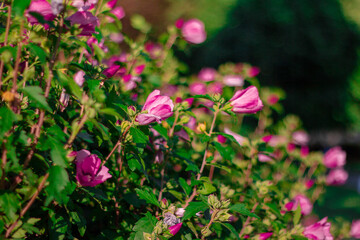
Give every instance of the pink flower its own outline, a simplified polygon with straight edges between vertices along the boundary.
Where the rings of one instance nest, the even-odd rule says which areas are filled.
[[[143,72],[145,68],[145,64],[141,64],[143,65],[139,65],[134,68],[134,70],[135,74],[139,75]]]
[[[327,217],[324,218],[318,222],[305,228],[304,232],[303,233],[306,238],[313,240],[332,240],[334,239],[330,232],[331,223],[327,222]]]
[[[344,166],[346,162],[346,152],[341,149],[341,148],[337,146],[330,149],[325,153],[323,160],[325,166],[329,168],[333,168],[340,167]]]
[[[82,87],[85,80],[84,75],[85,77],[85,72],[83,71],[78,71],[78,72],[74,74],[74,80],[78,86]]]
[[[111,78],[112,77],[117,73],[120,68],[120,66],[118,65],[114,65],[104,70],[103,73],[107,78]]]
[[[254,66],[252,67],[248,70],[248,75],[249,77],[253,77],[257,76],[260,72],[260,68]]]
[[[79,183],[83,186],[89,186],[93,187],[104,182],[108,179],[112,177],[108,172],[108,168],[104,166],[101,167],[100,172],[99,169],[101,165],[101,161],[98,157],[97,155],[93,154],[91,155],[89,151],[85,150],[82,150],[77,152],[76,159],[76,178]]]
[[[32,1],[31,2],[29,8],[26,10],[25,15],[30,23],[33,25],[33,24],[37,24],[39,23],[37,19],[29,13],[33,12],[36,13],[37,13],[44,17],[44,20],[49,21],[53,21],[56,16],[53,14],[51,6],[46,0],[34,0]],[[46,28],[50,27],[46,24],[45,27]]]
[[[306,181],[305,185],[307,189],[309,189],[314,185],[315,181],[316,180],[311,179],[307,181]]]
[[[234,132],[227,128],[224,128],[224,133],[228,134],[229,135],[233,136],[240,146],[242,146],[246,140],[246,138]]]
[[[171,99],[167,96],[161,96],[159,90],[154,90],[148,97],[142,109],[146,113],[142,113],[137,116],[136,121],[141,125],[147,125],[156,121],[156,122],[160,123],[161,121],[166,119],[172,116],[173,115],[173,111],[174,105]]]
[[[272,232],[268,232],[264,233],[260,233],[259,236],[259,240],[265,240],[271,237],[273,234]]]
[[[271,156],[270,158],[270,156],[265,154],[259,153],[258,156],[258,160],[261,162],[269,162],[273,160]]]
[[[114,8],[117,2],[117,0],[112,0],[106,3],[106,5],[107,7],[111,9]]]
[[[300,204],[301,212],[304,215],[308,215],[312,212],[313,206],[310,200],[305,196],[301,194],[299,194],[292,200],[294,201],[294,205],[292,210],[296,210],[299,204]]]
[[[294,132],[292,135],[293,140],[295,144],[302,145],[307,145],[309,141],[309,136],[305,131],[301,130]]]
[[[87,11],[77,11],[76,13],[67,18],[67,20],[69,20],[72,25],[76,24],[85,25],[89,24],[92,25],[98,25],[99,22],[97,17],[94,16],[91,12]]]
[[[295,144],[289,143],[287,146],[287,151],[290,153],[294,151],[296,147]]]
[[[123,8],[119,6],[117,7],[116,7],[109,12],[113,14],[119,19],[120,20],[125,17],[125,12]],[[114,19],[110,17],[108,19],[109,22],[114,22]]]
[[[239,87],[244,85],[244,79],[239,75],[228,75],[223,78],[223,80],[224,84],[231,87],[239,86]]]
[[[230,104],[233,108],[232,109],[233,112],[238,113],[255,113],[261,110],[263,106],[263,104],[260,98],[259,99],[259,94],[257,89],[255,86],[251,86],[247,88],[242,90],[238,90],[230,100]]]
[[[216,73],[217,73],[215,69],[211,68],[202,68],[199,73],[198,76],[199,79],[205,82],[211,81],[215,80]]]
[[[353,238],[360,239],[360,220],[356,220],[352,222],[350,234]]]
[[[179,223],[175,225],[169,227],[170,234],[174,235],[172,236],[176,235],[176,234],[180,229],[182,225],[182,223]]]
[[[266,137],[265,135],[262,139],[262,141],[265,141],[263,142],[268,143],[271,139],[273,136],[271,135],[267,135]]]
[[[208,87],[207,92],[210,94],[222,94],[223,90],[223,87],[221,83],[219,82],[215,82],[211,83]]]
[[[181,30],[182,30],[182,34],[186,41],[191,42],[189,43],[199,44],[205,41],[206,39],[206,34],[204,24],[200,20],[196,19],[190,19],[184,23]]]
[[[343,185],[346,181],[348,178],[348,174],[344,169],[340,168],[338,169],[334,169],[330,171],[326,178],[326,184],[329,185]]]
[[[176,28],[181,29],[184,23],[184,21],[181,17],[180,19],[176,20],[175,25]]]
[[[206,85],[204,83],[200,82],[195,82],[191,84],[190,83],[189,89],[191,94],[194,95],[201,95],[206,94]]]

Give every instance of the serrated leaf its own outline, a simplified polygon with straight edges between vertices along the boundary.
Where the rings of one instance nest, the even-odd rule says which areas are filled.
[[[220,223],[223,225],[228,229],[229,229],[231,233],[233,233],[234,236],[235,234],[236,239],[240,239],[238,231],[230,224],[228,223]]]
[[[47,55],[45,51],[40,47],[32,43],[28,44],[27,47],[28,47],[30,51],[33,55],[38,57],[40,62],[43,64],[46,63],[46,59]]]
[[[216,191],[216,189],[212,184],[205,182],[203,183],[203,187],[197,191],[201,194],[206,195],[207,195]]]
[[[168,133],[167,129],[162,126],[158,124],[158,125],[153,126],[153,130],[154,129],[163,137],[167,140],[168,138]]]
[[[180,177],[179,180],[179,182],[181,186],[186,194],[187,195],[189,196],[191,192],[191,186],[188,185],[185,179],[184,179]]]
[[[144,144],[148,142],[148,136],[146,136],[143,132],[136,128],[132,128],[134,127],[130,128],[130,133],[133,138],[133,140],[135,143]]]
[[[237,203],[239,204],[236,204],[230,207],[230,210],[234,211],[246,216],[254,217],[260,219],[258,216],[247,209],[245,204],[241,203]]]
[[[14,15],[20,16],[24,16],[24,11],[29,7],[31,0],[14,0],[12,6],[12,11],[16,14]]]
[[[60,166],[52,166],[49,171],[49,179],[48,177],[49,184],[46,188],[46,190],[48,194],[45,205],[49,204],[53,199],[54,199],[60,203],[63,203],[66,199],[65,191],[64,191],[66,186],[69,182],[69,179],[67,171],[62,167]]]
[[[15,220],[16,218],[16,213],[20,206],[20,203],[16,195],[12,193],[2,193],[0,196],[0,206],[1,212],[5,213],[6,216],[10,219]]]
[[[137,194],[139,195],[139,198],[145,200],[146,202],[157,206],[160,207],[160,205],[155,195],[151,192],[150,192],[143,190],[139,189],[135,189]]]
[[[41,88],[37,86],[28,86],[24,88],[20,91],[23,91],[25,95],[29,97],[29,99],[33,100],[39,108],[41,108],[51,112],[52,110],[46,101],[46,99]]]
[[[191,218],[191,217],[195,216],[198,212],[207,210],[209,208],[207,204],[203,202],[190,202],[188,206],[187,206],[185,210],[184,217],[183,216],[182,220],[186,220]]]
[[[156,217],[152,216],[150,212],[147,212],[144,217],[137,221],[134,227],[133,228],[133,232],[134,230],[135,234],[133,234],[132,239],[137,240],[144,240],[143,233],[152,233],[153,230],[157,222],[157,221]]]

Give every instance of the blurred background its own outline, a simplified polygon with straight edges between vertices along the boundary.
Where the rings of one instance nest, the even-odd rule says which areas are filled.
[[[320,202],[316,209],[320,216],[327,216],[340,222],[342,218],[351,220],[360,218],[360,63],[360,0],[195,0],[124,0],[120,2],[128,17],[124,19],[124,33],[131,35],[137,35],[131,27],[130,21],[132,14],[141,14],[153,27],[153,36],[166,31],[166,27],[173,24],[179,18],[197,18],[205,23],[208,36],[206,42],[198,46],[194,46],[188,51],[177,53],[179,58],[189,65],[189,74],[196,73],[203,67],[216,67],[226,62],[246,62],[260,67],[261,72],[258,78],[263,86],[275,86],[283,88],[286,93],[286,98],[283,102],[286,114],[292,113],[300,116],[303,121],[305,129],[310,133],[311,139],[310,147],[314,150],[324,150],[332,146],[340,145],[347,151],[347,166],[350,176],[346,186],[330,188]]]

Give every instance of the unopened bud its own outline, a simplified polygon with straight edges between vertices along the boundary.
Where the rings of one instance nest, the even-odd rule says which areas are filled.
[[[206,132],[206,122],[202,123],[199,123],[196,129],[198,130],[196,131],[202,132]]]
[[[136,108],[133,106],[129,106],[127,110],[127,115],[128,113],[129,117],[131,117],[135,116],[136,112]]]
[[[206,237],[210,236],[212,232],[211,232],[209,228],[206,227],[201,230],[201,234],[205,237]]]
[[[223,209],[228,208],[230,204],[230,200],[222,200],[221,203],[222,203],[222,207]]]

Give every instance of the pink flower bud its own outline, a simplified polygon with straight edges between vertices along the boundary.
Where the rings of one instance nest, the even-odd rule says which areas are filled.
[[[287,211],[292,211],[294,208],[294,202],[290,202],[286,203],[284,207],[285,207]]]
[[[189,89],[191,94],[194,95],[202,95],[206,94],[206,85],[204,83],[200,82],[195,82],[191,84],[190,83]]]
[[[60,97],[59,101],[61,105],[60,106],[60,110],[63,112],[66,108],[68,105],[70,98],[69,94],[67,94],[65,89],[63,89],[61,94]]]
[[[260,68],[254,66],[252,67],[248,70],[248,75],[249,77],[253,77],[257,76],[260,72]]]
[[[294,151],[296,147],[295,144],[289,143],[287,146],[287,151],[290,153]]]
[[[230,100],[230,104],[233,108],[232,109],[233,112],[238,113],[255,113],[261,110],[263,106],[263,104],[260,98],[259,99],[259,94],[257,89],[255,86],[251,86],[247,88],[242,90],[238,90]]]
[[[352,222],[350,234],[353,238],[360,239],[360,220],[356,220]]]
[[[182,225],[182,223],[179,223],[175,225],[169,227],[170,234],[174,235],[173,236],[177,234],[177,233],[180,229]]]
[[[134,68],[134,73],[138,75],[142,74],[142,72],[143,72],[145,68],[145,64],[141,64],[143,65],[139,65]]]
[[[199,72],[198,77],[199,79],[205,82],[211,81],[215,80],[216,73],[217,73],[215,69],[211,68],[204,68]]]
[[[260,153],[259,152],[258,157],[259,162],[269,162],[273,160],[271,157],[265,154]]]
[[[93,154],[91,155],[89,151],[85,150],[82,150],[77,152],[76,159],[76,178],[79,183],[83,186],[88,186],[93,187],[104,182],[108,179],[112,177],[108,172],[109,169],[103,165],[100,170],[101,162],[101,160],[99,159],[97,155]]]
[[[340,168],[338,169],[334,169],[330,171],[326,178],[326,184],[329,185],[337,185],[335,186],[343,185],[346,181],[348,178],[348,174],[344,169]]]
[[[292,135],[293,141],[295,144],[302,145],[307,145],[309,141],[309,137],[310,138],[308,134],[304,131],[302,130],[301,130],[294,132]]]
[[[309,152],[309,148],[306,146],[302,146],[300,150],[300,153],[301,157],[305,158],[306,157],[308,156]]]
[[[273,234],[272,232],[265,232],[267,233],[263,233],[259,234],[259,240],[265,240],[271,237]]]
[[[306,181],[305,185],[307,189],[309,189],[314,185],[315,181],[316,180],[309,179],[311,180]]]
[[[183,101],[188,103],[189,107],[192,106],[193,102],[194,102],[194,98],[188,98]]]
[[[190,19],[184,23],[181,30],[182,30],[182,34],[185,40],[191,43],[198,44],[199,44],[205,41],[206,39],[206,34],[204,24],[200,20],[196,19]]]
[[[237,86],[239,87],[244,85],[244,81],[243,77],[242,77],[239,75],[228,75],[223,78],[223,80],[224,84],[231,87],[235,87]]]
[[[272,105],[276,104],[279,100],[279,97],[277,95],[273,94],[272,94],[267,98],[269,99],[267,99],[269,104]]]
[[[123,8],[119,6],[117,7],[116,7],[109,12],[113,14],[119,19],[120,20],[125,17],[125,12]],[[114,21],[113,18],[109,18],[111,19],[110,22],[113,22]]]
[[[181,17],[180,19],[176,20],[175,25],[176,28],[181,29],[184,23],[184,21]]]
[[[327,221],[327,217],[324,218],[318,222],[305,228],[304,232],[303,230],[303,235],[309,239],[314,240],[332,240],[334,239],[330,232],[331,223],[328,223]]]
[[[160,123],[161,121],[166,119],[172,116],[173,115],[173,111],[174,105],[171,99],[167,96],[161,96],[159,90],[154,90],[148,97],[142,109],[142,111],[147,111],[146,113],[142,113],[137,116],[136,121],[141,125],[147,125],[151,123],[156,122]]]
[[[227,141],[226,137],[222,136],[223,135],[219,135],[218,134],[217,139],[218,142],[224,144],[222,143],[226,143],[226,139]]]
[[[107,7],[111,9],[114,8],[117,2],[117,0],[112,0],[106,3],[106,5]]]
[[[268,143],[271,139],[273,136],[271,135],[267,135],[266,137],[265,135],[262,139],[262,141],[265,141],[263,142]]]
[[[341,149],[341,148],[337,146],[330,149],[325,153],[323,160],[325,166],[329,168],[335,168],[344,166],[346,162],[346,152]]]

